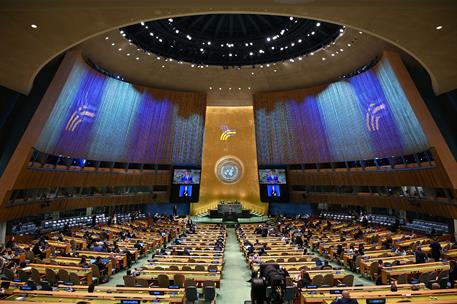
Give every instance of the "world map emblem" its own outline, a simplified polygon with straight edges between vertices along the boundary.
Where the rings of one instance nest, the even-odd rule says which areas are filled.
[[[216,162],[215,168],[215,172],[217,177],[221,182],[230,184],[239,181],[242,176],[243,172],[243,166],[240,160],[231,156],[227,156],[220,159]]]

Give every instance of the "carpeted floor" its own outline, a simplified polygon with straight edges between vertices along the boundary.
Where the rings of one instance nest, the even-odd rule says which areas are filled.
[[[240,249],[238,241],[236,237],[234,228],[227,228],[228,236],[226,243],[225,253],[224,255],[225,263],[223,271],[223,279],[221,283],[221,289],[218,291],[217,304],[241,304],[250,299],[250,283],[246,282],[250,277],[250,272],[243,255]]]

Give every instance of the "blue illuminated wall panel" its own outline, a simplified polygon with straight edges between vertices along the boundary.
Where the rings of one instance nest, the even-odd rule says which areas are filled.
[[[426,137],[388,60],[384,58],[372,69],[359,75],[323,86],[308,89],[257,94],[254,98],[256,139],[258,159],[260,165],[277,164],[309,163],[367,159],[408,154],[425,150],[429,147]]]
[[[103,75],[89,67],[79,58],[75,63],[49,117],[36,146],[38,150],[53,154],[97,160],[109,161],[199,165],[201,161],[204,121],[206,105],[206,97],[203,93],[180,92],[153,89],[138,86]]]

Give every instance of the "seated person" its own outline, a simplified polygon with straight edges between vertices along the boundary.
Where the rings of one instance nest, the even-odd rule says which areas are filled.
[[[417,264],[421,263],[425,263],[427,258],[426,254],[423,252],[422,251],[420,247],[418,247],[415,253],[415,263]]]
[[[350,295],[349,291],[345,290],[342,293],[342,297],[332,302],[332,304],[358,304],[358,302],[356,299],[352,299],[350,296]]]
[[[322,265],[320,269],[323,270],[333,269],[334,268],[330,265],[328,264],[330,263],[326,260],[325,260],[323,265]]]

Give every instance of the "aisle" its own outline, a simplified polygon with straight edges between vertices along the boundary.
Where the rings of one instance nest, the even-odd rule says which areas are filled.
[[[234,228],[227,228],[228,235],[226,243],[224,258],[225,259],[225,263],[223,271],[223,279],[221,283],[221,289],[218,291],[217,304],[241,304],[250,299],[250,283],[246,282],[250,277],[250,272],[243,255],[240,249],[238,241],[236,237]]]

